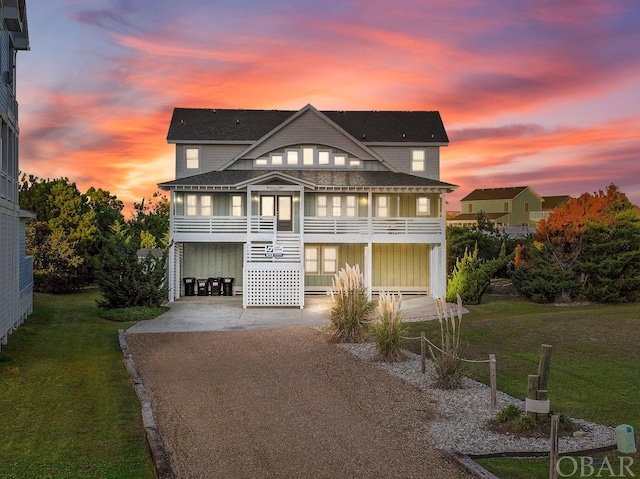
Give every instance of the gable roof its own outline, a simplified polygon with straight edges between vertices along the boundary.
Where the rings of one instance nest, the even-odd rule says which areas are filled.
[[[559,196],[543,196],[543,203],[542,205],[545,210],[551,210],[562,204],[566,203],[570,197],[569,195],[563,195]]]
[[[285,175],[308,185],[313,185],[317,187],[345,187],[358,188],[381,187],[409,187],[443,189],[449,192],[458,189],[456,185],[414,175],[384,171],[341,171],[319,170],[287,170],[286,173],[274,171],[256,170],[224,170],[220,171],[213,171],[158,184],[161,189],[167,190],[177,187],[191,187],[222,186],[241,187],[248,183],[261,180],[270,175]]]
[[[191,108],[175,108],[172,117],[167,137],[169,143],[197,141],[202,142],[213,141],[250,143],[260,139],[299,112],[287,110],[204,109]],[[321,111],[321,113],[353,137],[364,143],[448,143],[448,138],[439,112],[435,111]],[[303,110],[312,106],[308,104]]]
[[[388,164],[377,154],[364,144],[357,140],[337,124],[313,107],[310,103],[290,117],[258,140],[250,144],[241,152],[217,169],[222,170],[233,164],[237,160],[248,155],[253,151],[260,148],[263,143],[274,139],[280,131],[284,130],[289,126],[295,123],[297,119],[302,118],[307,112],[322,119],[325,127],[339,135],[342,135],[348,138],[350,137],[355,147],[365,152],[370,156],[385,164],[392,171],[397,171],[394,167]],[[313,143],[313,140],[305,140],[300,136],[300,141],[305,143],[309,142]],[[314,127],[314,135],[320,133],[318,129]],[[356,152],[354,156],[359,156]]]
[[[524,191],[530,187],[527,186],[520,186],[516,187],[496,188],[478,189],[474,190],[468,195],[461,199],[461,201],[491,200],[514,199]]]

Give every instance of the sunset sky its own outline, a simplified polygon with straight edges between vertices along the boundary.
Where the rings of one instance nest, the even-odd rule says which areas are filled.
[[[614,182],[637,205],[640,200],[640,2],[627,0],[555,1],[469,0],[465,1],[309,0],[26,0],[31,51],[18,53],[17,95],[20,106],[20,170],[43,178],[68,177],[84,192],[91,186],[107,189],[128,205],[155,192],[157,182],[174,179],[174,147],[165,141],[173,107],[272,109],[299,109],[309,103],[321,110],[440,110],[451,142],[441,154],[441,180],[461,186],[449,199],[449,209],[459,209],[459,200],[475,188],[529,185],[541,195],[579,194],[599,190]]]

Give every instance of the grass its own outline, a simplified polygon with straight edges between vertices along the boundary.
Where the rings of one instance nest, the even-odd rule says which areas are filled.
[[[640,431],[640,363],[638,352],[640,333],[640,304],[586,305],[562,307],[534,303],[523,299],[488,296],[480,305],[468,306],[470,313],[462,317],[461,338],[463,357],[471,359],[485,359],[491,352],[497,355],[497,387],[515,397],[525,398],[527,389],[527,375],[537,373],[541,344],[551,344],[553,348],[548,388],[552,409],[570,416],[609,425],[630,424],[638,435]],[[503,478],[525,478],[548,477],[523,469],[523,463],[538,462],[509,459],[483,460],[491,471]],[[438,322],[411,323],[408,335],[415,336],[424,330],[431,341],[439,339]],[[473,365],[466,371],[469,376],[488,384],[490,374],[486,365]],[[634,454],[633,472],[640,477],[640,454]],[[406,345],[419,354],[419,343]],[[512,472],[505,464],[515,463]],[[548,461],[543,469],[547,471]]]
[[[95,301],[100,297],[96,290],[69,295],[34,294],[34,312],[18,330],[13,333],[0,355],[0,409],[2,416],[0,423],[0,478],[57,478],[152,479],[154,475],[152,464],[147,450],[138,402],[123,364],[116,331],[131,324],[101,320]]]

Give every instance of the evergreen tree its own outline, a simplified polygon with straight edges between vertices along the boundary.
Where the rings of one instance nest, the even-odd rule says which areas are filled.
[[[165,300],[167,295],[166,278],[166,269],[167,255],[166,251],[159,257],[150,253],[144,258],[138,258],[138,244],[133,241],[127,227],[120,223],[115,223],[113,233],[99,257],[99,268],[96,274],[96,281],[104,299],[98,302],[99,307],[106,309],[139,306],[160,306]]]

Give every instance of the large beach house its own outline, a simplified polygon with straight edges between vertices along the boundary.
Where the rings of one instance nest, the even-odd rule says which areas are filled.
[[[448,137],[438,111],[320,111],[310,104],[297,111],[175,108],[166,140],[176,148],[176,179],[158,185],[170,193],[171,244],[169,259],[170,301],[190,293],[189,284],[195,279],[219,279],[228,294],[242,294],[244,306],[304,306],[304,294],[327,292],[334,276],[345,264],[359,264],[370,293],[388,291],[444,297],[446,288],[445,195],[458,187],[439,180],[440,148],[448,145]]]
[[[0,0],[0,115],[1,121],[0,140],[0,347],[7,342],[8,335],[21,324],[32,310],[33,268],[32,258],[25,254],[25,222],[34,215],[20,209],[18,197],[19,185],[18,142],[18,104],[16,100],[16,52],[29,49],[29,41],[25,0]]]

